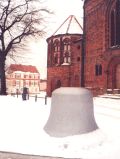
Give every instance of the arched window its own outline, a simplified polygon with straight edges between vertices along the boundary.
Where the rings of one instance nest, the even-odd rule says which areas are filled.
[[[64,39],[63,44],[64,42],[64,51],[70,51],[70,40],[71,39],[68,38]]]
[[[114,46],[115,44],[115,23],[114,25],[115,18],[115,14],[114,10],[112,10],[111,15],[111,46]]]
[[[66,40],[65,38],[63,42],[64,46],[64,54],[63,55],[64,63],[71,63],[71,53],[70,48],[71,50],[70,43],[70,39],[66,38]]]
[[[59,52],[60,50],[60,43],[58,39],[56,40],[55,40],[53,45],[54,47],[54,52]]]
[[[64,63],[71,63],[71,57],[69,52],[65,52],[64,55]]]
[[[120,45],[120,0],[116,0],[116,1],[112,7],[110,12],[110,16],[109,20],[110,18],[110,24],[109,22],[110,26],[110,46],[116,46]]]
[[[60,61],[60,43],[58,39],[56,39],[53,44],[54,52],[53,51],[54,57],[54,63],[55,65],[59,65]]]

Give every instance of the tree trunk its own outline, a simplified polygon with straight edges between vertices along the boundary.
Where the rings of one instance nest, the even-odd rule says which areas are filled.
[[[5,70],[5,59],[7,58],[0,58],[0,95],[7,95],[6,90],[6,83]]]

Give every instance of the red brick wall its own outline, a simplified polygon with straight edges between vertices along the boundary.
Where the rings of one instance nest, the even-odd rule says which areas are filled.
[[[107,0],[106,1],[102,0],[87,0],[84,5],[84,13],[85,15],[84,20],[84,24],[85,44],[85,55],[86,53],[85,62],[85,86],[95,90],[101,90],[106,91],[107,88],[111,87],[115,88],[115,84],[114,83],[116,82],[114,77],[115,73],[115,65],[120,64],[120,59],[119,61],[117,60],[120,55],[120,49],[118,48],[114,48],[114,49],[109,47],[109,19],[108,17],[110,8],[112,4],[113,0],[111,0],[111,2]],[[96,76],[95,73],[95,65],[97,64],[101,64],[102,66],[102,75],[100,76]],[[114,67],[112,71],[110,66],[113,62],[114,63]]]
[[[102,59],[101,60],[101,55],[103,55],[103,49],[104,33],[105,35],[104,28],[104,16],[103,14],[104,4],[103,0],[90,0],[92,1],[87,1],[87,2],[84,7],[85,7],[85,36],[86,34],[85,40],[85,48],[86,54],[85,67],[85,86],[88,87],[98,87],[98,85],[101,87],[105,86],[104,85],[105,75],[99,76],[96,77],[95,74],[95,65],[97,64],[101,64],[101,62],[104,68],[104,63]],[[102,80],[103,78],[104,80]]]
[[[54,37],[51,37],[48,39],[49,48],[48,49],[48,60],[47,77],[47,95],[50,96],[51,96],[52,91],[57,88],[57,81],[60,81],[61,83],[61,87],[71,87],[71,86],[75,87],[79,87],[81,84],[81,58],[82,44],[80,40],[81,39],[81,35],[76,35],[72,34],[72,35],[67,34],[68,37],[69,36],[71,43],[70,41],[71,60],[71,64],[69,65],[63,65],[61,64],[57,66],[54,65],[53,58],[54,50],[52,44],[53,46],[53,42],[51,44],[49,41],[55,41],[54,40],[54,38],[58,38],[61,39],[61,45],[60,43],[61,48],[63,48],[62,44],[62,40],[66,37],[66,35],[62,34],[64,35],[58,35]],[[61,51],[63,51],[62,49]]]

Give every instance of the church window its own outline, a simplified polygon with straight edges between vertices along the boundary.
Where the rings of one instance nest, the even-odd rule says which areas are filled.
[[[68,38],[64,40],[64,51],[70,51],[70,38],[69,40]]]
[[[120,45],[120,0],[117,0],[113,7],[112,8],[110,12],[110,46],[116,46]]]
[[[95,67],[95,75],[97,76],[102,75],[102,65],[100,64],[96,64]]]
[[[70,46],[70,39],[66,38],[63,43],[64,45],[64,53],[63,57],[64,59],[64,63],[69,63],[70,65],[71,61],[71,57]]]
[[[64,55],[64,63],[71,63],[71,57],[70,52],[65,52]]]
[[[54,50],[55,52],[59,52],[60,50],[60,45],[59,40],[55,40],[54,45]]]

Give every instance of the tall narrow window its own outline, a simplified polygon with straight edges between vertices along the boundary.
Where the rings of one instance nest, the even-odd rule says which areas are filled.
[[[102,65],[100,64],[96,64],[95,67],[95,75],[97,76],[102,75]]]
[[[54,50],[55,52],[59,52],[60,50],[60,44],[59,40],[55,40],[54,45]]]
[[[60,63],[60,43],[58,39],[57,38],[54,42],[54,46],[53,44],[54,48],[54,58],[53,62],[55,65],[59,65]]]
[[[120,0],[117,0],[112,8],[110,12],[110,44],[111,46],[115,46],[120,45]]]
[[[120,0],[117,0],[116,5],[116,45],[120,45]]]
[[[68,61],[69,53],[67,52],[65,52],[64,59],[64,63],[68,63]]]
[[[65,39],[64,44],[64,51],[70,51],[70,43],[69,39]]]
[[[70,44],[70,39],[66,38],[63,43],[64,45],[64,52],[63,56],[64,60],[64,63],[71,63],[71,56],[70,47],[71,49]]]
[[[115,13],[114,9],[111,13],[111,46],[114,46],[115,44]]]

